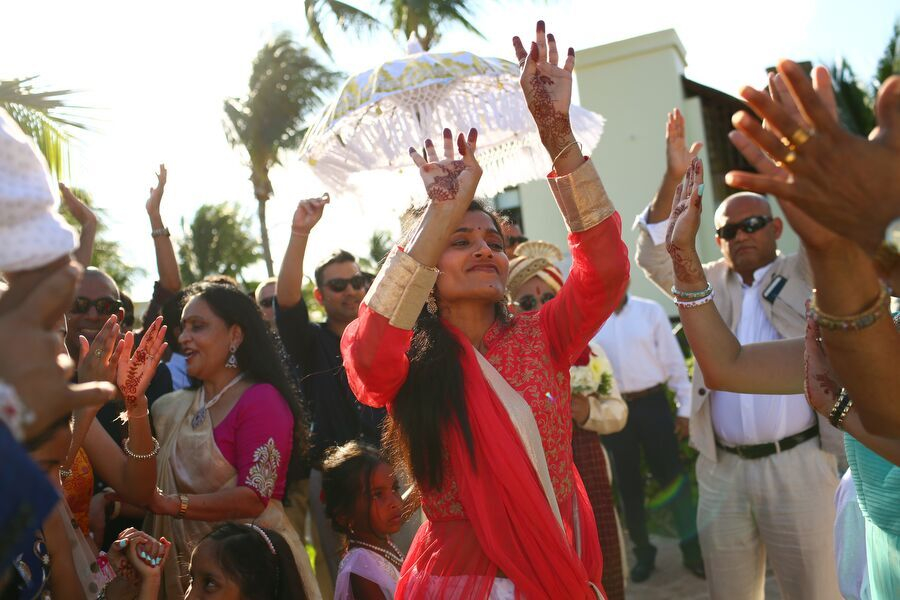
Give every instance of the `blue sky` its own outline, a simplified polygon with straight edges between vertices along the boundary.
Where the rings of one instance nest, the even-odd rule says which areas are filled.
[[[170,175],[162,215],[175,233],[201,204],[238,200],[254,215],[256,206],[241,154],[227,145],[222,128],[222,100],[244,94],[252,60],[261,45],[282,30],[292,31],[299,42],[311,45],[300,0],[258,0],[252,3],[158,0],[151,4],[92,1],[78,3],[44,0],[37,15],[33,3],[7,3],[2,12],[8,25],[0,39],[0,79],[37,75],[48,86],[83,90],[78,102],[96,108],[94,128],[73,147],[71,184],[87,188],[107,214],[110,236],[123,242],[124,258],[151,273],[131,290],[136,300],[149,297],[155,261],[143,206],[158,163],[166,162]],[[674,28],[687,48],[688,77],[733,94],[744,84],[764,85],[764,69],[782,57],[821,62],[845,56],[861,77],[870,77],[900,11],[895,1],[761,0],[751,3],[727,0],[602,2],[595,0],[552,2],[481,2],[475,3],[474,21],[485,40],[457,28],[446,33],[436,51],[468,50],[478,54],[511,58],[510,37],[529,35],[537,18],[544,18],[560,43],[582,49],[662,29]],[[307,271],[337,244],[363,254],[372,227],[393,228],[395,200],[374,195],[364,198],[334,198],[307,254]],[[271,173],[276,194],[270,203],[270,231],[276,263],[285,246],[296,200],[324,192],[293,155]],[[403,54],[405,48],[386,31],[360,37],[329,27],[335,67],[349,74]],[[355,5],[371,10],[372,2],[359,2]],[[265,276],[261,267],[250,274]]]

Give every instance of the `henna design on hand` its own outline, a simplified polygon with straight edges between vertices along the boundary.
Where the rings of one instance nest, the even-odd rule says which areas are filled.
[[[137,390],[138,386],[141,381],[143,373],[141,373],[143,365],[147,362],[148,357],[147,352],[143,349],[139,348],[135,353],[132,359],[122,392],[126,403],[126,409],[134,408],[137,398]]]
[[[549,152],[555,156],[565,148],[566,144],[570,143],[573,135],[568,114],[559,111],[554,107],[552,98],[549,92],[549,87],[555,85],[552,78],[535,73],[529,82],[532,90],[532,95],[529,108],[537,125],[542,142]],[[564,154],[570,153],[572,148],[568,148]]]
[[[668,249],[673,265],[674,274],[677,281],[687,283],[691,283],[703,280],[705,277],[700,261],[694,256],[685,256],[682,249],[670,244]]]
[[[443,174],[434,177],[434,181],[426,186],[427,196],[434,202],[446,202],[454,200],[458,194],[459,190],[459,176],[466,169],[462,160],[451,161],[449,166],[437,164],[431,166],[441,170]]]
[[[840,393],[840,387],[836,381],[826,373],[819,373],[815,375],[815,379],[818,383],[821,390],[828,398],[835,399]]]

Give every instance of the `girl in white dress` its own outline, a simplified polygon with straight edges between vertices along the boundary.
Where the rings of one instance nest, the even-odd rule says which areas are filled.
[[[347,546],[339,568],[335,588],[335,600],[380,600],[393,598],[404,557],[389,537],[400,529],[404,521],[404,503],[400,494],[399,485],[392,468],[375,449],[357,442],[350,442],[331,451],[324,462],[322,487],[326,512],[335,531],[346,536]]]

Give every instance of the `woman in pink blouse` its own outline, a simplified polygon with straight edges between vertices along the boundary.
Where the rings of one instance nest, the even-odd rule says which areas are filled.
[[[450,131],[444,130],[442,160],[430,139],[425,142],[426,158],[410,149],[430,199],[405,246],[392,251],[360,308],[359,317],[343,333],[342,350],[350,386],[361,403],[389,408],[391,445],[406,462],[419,489],[426,519],[405,558],[396,598],[592,598],[600,594],[602,560],[591,506],[573,462],[569,368],[620,300],[628,278],[627,250],[621,239],[621,223],[591,162],[580,154],[568,118],[575,56],[571,47],[562,67],[554,38],[540,21],[529,53],[514,39],[525,97],[553,167],[549,183],[567,225],[573,262],[570,276],[557,295],[538,312],[508,316],[504,299],[509,268],[498,220],[473,200],[482,171],[474,155],[478,133],[457,137],[458,161]]]
[[[291,545],[309,599],[319,596],[303,544],[285,516],[282,502],[289,470],[297,469],[306,429],[297,396],[275,342],[252,299],[231,285],[201,284],[189,290],[183,312],[179,342],[187,360],[188,375],[201,382],[197,389],[180,390],[159,398],[152,406],[152,417],[160,445],[157,483],[161,491],[153,497],[144,530],[157,538],[164,536],[173,542],[178,556],[165,563],[163,583],[166,598],[183,597],[189,582],[184,570],[194,546],[221,521],[247,521],[279,532]]]

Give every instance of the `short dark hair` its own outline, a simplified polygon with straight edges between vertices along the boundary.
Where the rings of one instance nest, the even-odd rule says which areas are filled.
[[[335,251],[317,266],[314,272],[314,277],[317,288],[322,288],[325,282],[323,280],[324,270],[329,266],[333,264],[337,264],[349,262],[356,262],[356,257],[348,251],[341,249]]]

